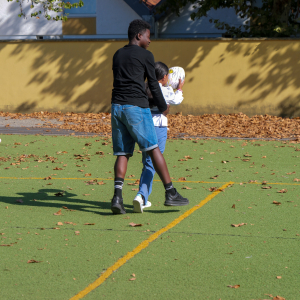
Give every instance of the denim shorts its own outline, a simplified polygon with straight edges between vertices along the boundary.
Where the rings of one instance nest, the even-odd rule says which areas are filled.
[[[128,105],[112,104],[111,111],[112,138],[113,142],[113,149],[114,155],[124,155],[128,154],[133,155],[134,148],[136,142],[139,146],[141,151],[149,151],[158,147],[158,142],[152,118],[151,112],[149,108],[141,108],[137,106],[132,105]]]

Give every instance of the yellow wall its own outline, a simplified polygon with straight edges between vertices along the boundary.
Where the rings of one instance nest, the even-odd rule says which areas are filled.
[[[241,111],[249,115],[269,113],[273,115],[290,116],[300,116],[300,40],[214,40],[166,41],[161,40],[151,42],[149,50],[153,52],[155,59],[165,62],[169,66],[182,66],[186,71],[186,83],[184,87],[184,103],[172,109],[173,113],[179,111],[192,114],[217,113],[227,114]],[[1,84],[0,101],[0,110],[11,112],[30,112],[43,110],[54,111],[92,112],[109,111],[113,78],[112,73],[112,57],[116,50],[125,45],[127,41],[37,41],[33,42],[0,42],[0,80]]]

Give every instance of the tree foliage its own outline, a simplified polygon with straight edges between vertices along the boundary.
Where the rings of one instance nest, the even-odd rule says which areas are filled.
[[[170,11],[174,12],[179,16],[182,10],[186,5],[191,4],[194,10],[191,14],[191,19],[194,20],[199,19],[202,17],[207,17],[208,13],[211,9],[232,8],[235,10],[236,15],[245,20],[242,25],[237,26],[237,25],[224,22],[220,19],[210,19],[209,21],[214,24],[219,29],[226,30],[226,33],[234,37],[286,37],[296,35],[299,31],[299,26],[298,21],[300,22],[299,14],[300,10],[300,0],[263,0],[257,1],[253,0],[249,1],[243,0],[166,0],[156,11],[160,13]]]
[[[82,0],[79,0],[78,3],[71,3],[66,1],[56,0],[31,0],[31,5],[30,7],[31,11],[30,16],[39,19],[42,14],[47,20],[51,20],[60,21],[60,20],[65,21],[67,20],[67,15],[66,10],[69,9],[74,8],[83,7],[84,4]],[[20,14],[17,15],[20,17],[26,17],[25,13],[23,9],[23,5],[24,0],[6,0],[9,2],[15,2],[19,3],[20,7]],[[50,14],[50,12],[54,12]]]

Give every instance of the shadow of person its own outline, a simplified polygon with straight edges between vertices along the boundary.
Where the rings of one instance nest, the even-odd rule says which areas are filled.
[[[67,191],[59,189],[41,189],[37,192],[33,193],[17,193],[15,197],[0,197],[0,201],[12,205],[22,205],[34,207],[48,207],[58,209],[65,207],[66,209],[94,213],[102,215],[111,215],[110,206],[110,202],[101,201],[97,200],[87,200],[79,198],[77,194]],[[95,208],[100,210],[95,212]]]
[[[73,210],[102,215],[112,215],[111,209],[111,205],[110,200],[106,201],[96,200],[87,200],[79,198],[77,194],[65,190],[57,189],[41,189],[37,192],[33,193],[16,193],[17,196],[13,197],[0,197],[0,202],[12,205],[23,205],[33,207],[46,207],[56,209],[52,212],[56,214],[56,210],[63,209]],[[147,212],[154,213],[165,213],[176,212],[179,210],[147,210]],[[133,206],[129,204],[124,203],[124,207],[125,207],[128,213],[133,213]],[[100,209],[96,212],[95,209]]]

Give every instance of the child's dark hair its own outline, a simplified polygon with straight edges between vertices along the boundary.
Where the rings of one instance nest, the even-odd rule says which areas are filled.
[[[166,64],[165,64],[161,62],[155,62],[155,71],[156,77],[158,81],[162,79],[166,75],[168,75],[169,70]]]
[[[128,29],[128,37],[129,41],[132,41],[139,33],[142,34],[148,29],[150,30],[151,27],[150,24],[145,21],[140,19],[136,19],[131,22]]]
[[[168,74],[169,70],[167,66],[164,63],[160,62],[155,62],[155,70],[156,78],[158,81],[162,79],[164,76]],[[148,82],[145,82],[145,86],[147,97],[148,95],[148,100],[151,108],[152,107],[154,106],[153,100],[153,97],[148,85]]]

